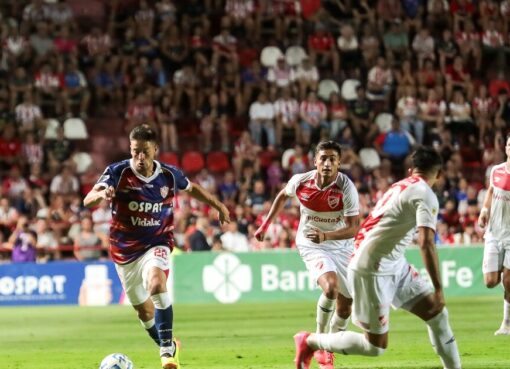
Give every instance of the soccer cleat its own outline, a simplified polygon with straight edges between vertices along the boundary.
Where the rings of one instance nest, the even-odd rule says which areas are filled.
[[[502,324],[500,328],[496,331],[495,331],[494,335],[510,335],[510,326],[505,324]]]
[[[330,352],[323,350],[318,350],[314,352],[314,357],[318,364],[320,369],[334,369],[334,354]]]
[[[311,360],[313,355],[313,350],[310,349],[306,341],[310,333],[302,331],[304,332],[299,332],[294,335],[295,346],[296,348],[296,353],[294,361],[296,365],[296,369],[309,369]]]
[[[162,354],[161,357],[162,369],[180,369],[179,357],[180,349],[180,343],[178,340],[174,340],[175,350],[173,354],[167,353]]]

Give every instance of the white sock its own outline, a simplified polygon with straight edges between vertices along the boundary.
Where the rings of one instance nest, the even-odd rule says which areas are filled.
[[[347,327],[349,322],[349,318],[343,319],[345,318],[340,317],[337,313],[334,313],[331,319],[330,324],[330,333],[336,333],[341,331],[345,331]]]
[[[429,337],[435,352],[439,355],[445,369],[461,369],[461,364],[456,341],[448,321],[448,312],[446,306],[441,313],[426,322],[428,329]]]
[[[503,324],[507,326],[510,326],[510,303],[506,300],[504,300],[503,313]]]
[[[149,329],[155,325],[155,319],[153,318],[146,322],[139,320],[141,324],[145,329]]]
[[[363,334],[348,331],[344,331],[333,334],[312,334],[308,337],[307,342],[310,348],[314,350],[327,350],[325,351],[340,353],[346,355],[350,354],[368,356],[381,356],[386,350],[372,345]]]
[[[160,309],[163,310],[168,308],[171,304],[170,294],[168,292],[164,292],[162,293],[153,295],[150,297],[156,309]]]
[[[317,306],[317,317],[316,315],[317,328],[316,333],[322,333],[326,332],[326,328],[330,320],[332,314],[335,308],[336,300],[327,298],[324,294],[321,294],[318,301]]]

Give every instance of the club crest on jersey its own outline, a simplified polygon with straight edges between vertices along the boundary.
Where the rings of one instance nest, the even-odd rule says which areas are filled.
[[[328,205],[333,209],[337,207],[339,205],[339,201],[340,201],[339,197],[335,196],[328,196],[327,202],[328,200]]]
[[[168,194],[169,190],[169,187],[168,186],[164,186],[160,188],[160,193],[163,198],[166,198]]]

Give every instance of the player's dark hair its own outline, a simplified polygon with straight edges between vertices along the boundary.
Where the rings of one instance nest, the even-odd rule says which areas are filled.
[[[144,124],[134,127],[130,133],[129,138],[130,140],[145,141],[151,141],[157,143],[157,135],[155,131],[148,125],[147,124]]]
[[[339,157],[341,157],[342,151],[342,149],[339,143],[338,143],[334,141],[330,140],[328,141],[322,141],[316,146],[315,150],[315,154],[322,150],[333,150],[337,152]]]
[[[434,148],[427,146],[421,146],[414,151],[411,158],[412,158],[413,167],[421,172],[428,173],[432,171],[442,167],[443,163],[442,158],[438,152]]]

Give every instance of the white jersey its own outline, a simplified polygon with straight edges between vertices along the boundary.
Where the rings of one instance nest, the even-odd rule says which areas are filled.
[[[411,176],[392,185],[378,202],[370,214],[363,223],[355,239],[355,251],[349,267],[359,272],[376,275],[388,275],[399,273],[399,265],[405,261],[404,253],[406,248],[411,242],[417,227],[427,227],[435,230],[439,206],[437,198],[428,184],[420,176]]]
[[[319,244],[312,242],[305,237],[305,234],[310,227],[315,227],[324,232],[334,231],[345,227],[344,217],[359,215],[359,202],[357,190],[351,180],[344,174],[338,173],[336,180],[329,185],[321,189],[316,184],[317,171],[313,170],[308,172],[294,175],[289,181],[284,190],[288,196],[295,197],[300,201],[300,221],[296,238],[296,245],[300,251],[307,248],[334,249],[353,247],[353,238],[342,240],[329,240]]]
[[[493,188],[493,193],[490,208],[490,215],[488,228],[485,237],[488,238],[493,237],[499,240],[506,240],[510,239],[510,227],[507,222],[510,218],[510,174],[506,169],[506,162],[493,166],[490,175],[490,184]]]

